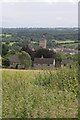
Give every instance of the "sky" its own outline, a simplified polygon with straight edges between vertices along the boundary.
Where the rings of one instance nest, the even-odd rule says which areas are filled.
[[[40,28],[40,27],[44,28],[48,28],[63,27],[77,27],[78,25],[78,1],[76,0],[36,0],[38,1],[34,0],[3,0],[4,1],[0,1],[0,27],[15,28],[33,27]]]

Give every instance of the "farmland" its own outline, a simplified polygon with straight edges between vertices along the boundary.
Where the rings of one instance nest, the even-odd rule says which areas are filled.
[[[24,70],[3,70],[2,74],[3,80],[3,85],[2,83],[3,89],[3,108],[2,117],[5,118],[74,118],[78,117],[78,100],[77,96],[78,88],[77,67],[73,66],[71,70],[69,67],[70,66],[62,68],[54,71],[48,70]]]
[[[9,34],[0,34],[1,37],[5,36],[6,37],[11,37],[11,35]]]
[[[1,38],[2,36],[2,42],[3,42],[7,43],[5,42],[12,43],[13,41],[12,47],[9,49],[14,49],[15,46],[22,47],[22,46],[30,44],[35,47],[38,46],[39,41],[42,39],[42,38],[44,34],[46,41],[47,39],[47,47],[54,47],[61,46],[63,44],[68,43],[72,43],[70,44],[74,43],[74,45],[77,44],[73,42],[76,42],[78,39],[78,31],[76,31],[76,28],[71,28],[73,29],[69,28],[70,29],[66,28],[67,29],[62,28],[62,30],[57,29],[59,28],[54,29],[52,28],[53,29],[45,28],[46,29],[42,28],[26,28],[22,29],[24,28],[16,29],[18,28],[14,29],[15,28],[11,29],[4,28],[3,31],[2,35],[1,33],[0,36]],[[54,41],[56,42],[53,42]]]
[[[74,43],[76,41],[71,41],[65,40],[67,41],[54,41],[57,43]]]
[[[31,50],[30,53],[32,53],[33,48],[34,48],[36,52],[38,48],[39,50],[39,41],[44,38],[43,35],[47,41],[47,49],[59,48],[63,46],[66,46],[63,48],[67,48],[74,49],[74,50],[78,49],[77,36],[77,32],[74,27],[74,29],[61,29],[63,30],[55,29],[38,29],[34,28],[28,29],[19,29],[15,28],[17,29],[3,29],[3,33],[1,35],[0,33],[0,38],[2,38],[2,57],[3,63],[4,63],[2,67],[4,68],[2,71],[2,87],[3,89],[2,94],[3,92],[2,99],[2,118],[77,118],[78,116],[78,93],[79,93],[78,89],[78,85],[77,62],[78,62],[77,57],[76,58],[77,54],[75,56],[71,56],[67,55],[62,56],[62,54],[57,54],[58,58],[57,57],[58,60],[70,58],[74,63],[69,64],[63,67],[64,68],[57,66],[53,69],[55,70],[34,70],[34,68],[30,66],[29,68],[25,67],[26,68],[21,70],[18,68],[17,70],[17,67],[12,67],[15,69],[10,69],[10,65],[9,56],[11,55],[15,55],[19,52],[24,48],[28,46]],[[30,70],[27,69],[32,69]]]

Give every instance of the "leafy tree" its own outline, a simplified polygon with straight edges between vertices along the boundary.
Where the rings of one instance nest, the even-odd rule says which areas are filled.
[[[62,66],[61,65],[62,58],[61,53],[57,52],[59,53],[56,53],[56,67]]]
[[[13,55],[20,51],[21,47],[15,45],[10,46],[9,48],[11,49],[9,51],[8,54]],[[10,48],[11,47],[11,48]]]
[[[32,51],[28,46],[28,45],[24,46],[23,46],[21,50],[22,51],[24,51],[27,52],[31,57],[32,62],[34,60],[35,52],[36,51]]]
[[[21,51],[25,51],[26,52],[30,55],[31,55],[32,51],[28,46],[27,44],[26,46],[23,46],[21,50]]]
[[[9,42],[6,42],[6,45],[9,45]]]
[[[24,51],[19,52],[17,53],[20,60],[20,62],[23,68],[25,69],[26,68],[30,68],[32,64],[31,58],[29,54]]]
[[[2,56],[5,56],[8,52],[9,49],[7,45],[5,44],[3,44],[2,47]]]
[[[2,65],[6,67],[10,66],[10,61],[7,57],[3,57],[2,60]]]
[[[78,50],[80,50],[80,43],[78,46]]]
[[[43,56],[45,58],[54,58],[55,56],[55,55],[54,51],[46,49],[40,49],[36,51],[35,56],[35,57],[40,58]]]
[[[64,55],[66,56],[66,59],[73,59],[73,55],[69,54]]]
[[[79,53],[74,55],[73,56],[73,61],[77,61],[78,63],[79,57]]]

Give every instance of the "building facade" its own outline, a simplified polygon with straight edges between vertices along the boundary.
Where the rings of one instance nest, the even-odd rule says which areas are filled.
[[[39,41],[39,47],[42,48],[46,48],[46,46],[47,40],[45,39],[43,39]]]
[[[33,67],[36,69],[53,69],[55,66],[55,59],[53,58],[36,58],[34,59],[34,63]]]

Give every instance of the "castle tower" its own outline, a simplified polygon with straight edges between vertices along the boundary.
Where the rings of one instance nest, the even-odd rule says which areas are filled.
[[[46,48],[47,39],[46,41],[44,34],[43,37],[40,41],[39,44],[40,49],[41,48]]]

